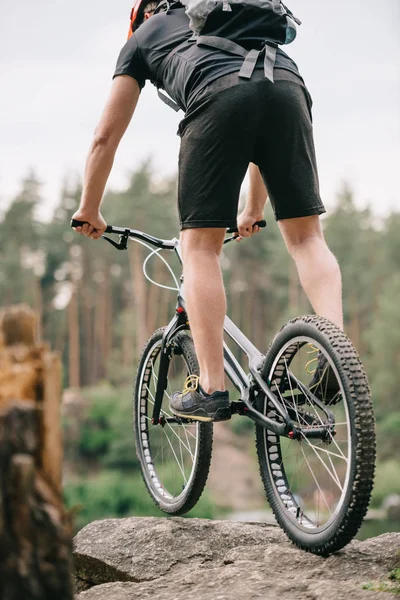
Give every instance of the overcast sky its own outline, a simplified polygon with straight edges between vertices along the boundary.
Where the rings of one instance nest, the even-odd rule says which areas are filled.
[[[0,207],[4,208],[19,189],[20,179],[33,167],[44,184],[43,193],[46,201],[41,213],[44,218],[51,216],[51,208],[57,202],[62,179],[69,174],[82,174],[86,155],[96,123],[108,94],[115,62],[126,37],[132,0],[68,0],[0,0]],[[286,51],[296,61],[313,97],[314,126],[322,194],[328,208],[344,179],[353,186],[359,206],[370,204],[377,215],[385,215],[392,209],[400,209],[400,196],[397,183],[400,159],[400,0],[286,0],[291,9],[303,22],[297,39]],[[156,169],[161,175],[176,172],[179,141],[176,130],[183,113],[176,114],[157,98],[154,88],[148,83],[142,94],[134,119],[120,147],[109,186],[120,189],[127,182],[127,173],[148,157],[152,157]]]

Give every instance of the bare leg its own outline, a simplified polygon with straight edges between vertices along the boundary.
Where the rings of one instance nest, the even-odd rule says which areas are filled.
[[[200,368],[200,383],[204,391],[211,394],[215,391],[225,389],[225,382],[223,362],[223,324],[226,312],[226,300],[219,260],[225,234],[225,229],[215,228],[204,228],[200,229],[186,229],[181,232],[181,238],[184,267],[185,298],[190,324]]]
[[[302,286],[316,314],[325,317],[343,329],[342,294],[341,273],[336,259],[326,244],[320,225],[319,216],[314,216],[282,220],[278,222],[282,234],[289,252],[295,261]]]

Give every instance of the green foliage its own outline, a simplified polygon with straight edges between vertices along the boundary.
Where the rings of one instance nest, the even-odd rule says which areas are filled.
[[[391,457],[395,456],[400,456],[400,412],[397,411],[388,413],[377,421],[377,439],[379,455],[382,460],[390,460]]]
[[[75,523],[78,529],[91,521],[104,518],[149,515],[159,516],[161,514],[152,503],[142,484],[139,473],[128,476],[124,473],[106,470],[97,475],[68,482],[64,489],[64,493],[67,507],[75,509],[76,513]]]
[[[64,488],[64,494],[67,507],[75,512],[75,525],[78,530],[93,520],[115,517],[142,516],[166,516],[153,503],[145,487],[140,474],[136,472],[127,473],[118,471],[105,470],[96,475],[69,481]],[[205,492],[195,508],[189,513],[190,517],[212,518],[216,516],[215,506]]]
[[[400,374],[399,370],[400,360],[400,315],[398,298],[400,297],[400,273],[393,273],[391,277],[383,283],[375,300],[376,304],[375,319],[366,336],[371,348],[368,358],[368,369],[377,415],[382,416],[387,414],[388,409],[394,410],[398,409],[398,391],[400,383]]]
[[[85,393],[85,397],[89,405],[89,409],[80,413],[78,426],[79,432],[77,439],[70,440],[66,437],[67,453],[72,444],[74,448],[77,461],[94,461],[100,466],[123,470],[125,469],[138,468],[138,461],[135,454],[132,426],[132,393],[130,388],[118,389],[113,388],[106,384],[93,388],[89,388]],[[65,420],[66,431],[71,425],[71,418]]]
[[[374,487],[372,495],[371,505],[375,507],[380,507],[384,499],[390,494],[400,494],[400,463],[396,460],[392,459],[385,462],[377,462]]]
[[[395,568],[397,569],[392,570],[389,575],[389,579],[390,579],[399,583],[400,585],[400,568]]]
[[[400,595],[400,586],[385,582],[371,583],[372,582],[362,585],[362,589],[368,590],[376,592],[386,592],[391,593],[395,595]]]
[[[138,473],[138,464],[133,445],[131,419],[131,388],[143,339],[156,328],[166,324],[174,310],[177,295],[144,282],[140,267],[148,251],[132,243],[128,252],[118,252],[104,242],[93,242],[75,234],[69,227],[69,219],[81,200],[81,181],[64,181],[59,202],[49,223],[43,224],[38,218],[38,209],[42,203],[40,183],[34,173],[29,173],[21,182],[20,191],[0,217],[0,307],[26,301],[42,316],[43,338],[62,355],[65,386],[71,385],[70,366],[78,356],[79,384],[88,391],[80,414],[65,417],[67,443],[66,454],[74,475],[91,473],[96,478],[102,469],[114,469],[119,473]],[[359,209],[350,188],[345,186],[338,195],[336,204],[323,221],[325,236],[342,269],[346,331],[356,346],[367,369],[377,416],[378,449],[379,463],[373,501],[377,507],[386,494],[399,490],[400,473],[393,459],[400,452],[400,415],[398,405],[398,391],[400,387],[400,312],[397,307],[400,294],[400,212],[394,212],[378,223],[369,209]],[[222,263],[227,292],[229,316],[264,352],[277,329],[289,318],[311,310],[300,287],[294,263],[289,256],[274,220],[271,207],[266,205],[267,229],[251,239],[224,247]],[[109,223],[134,227],[164,238],[176,236],[179,230],[176,206],[176,177],[157,182],[150,164],[145,162],[132,173],[125,190],[108,192],[103,204],[104,216]],[[164,284],[171,284],[170,277],[160,262],[155,259],[148,263],[150,277]],[[238,417],[233,420],[233,428],[242,435],[252,425],[249,420]],[[116,387],[97,386],[106,380]],[[173,257],[168,253],[164,256],[172,263]],[[76,300],[75,312],[71,301],[72,296]]]
[[[143,483],[139,468],[139,463],[135,453],[132,426],[131,389],[117,390],[104,383],[103,385],[86,390],[82,403],[82,410],[78,412],[78,419],[75,423],[72,416],[64,418],[65,437],[65,450],[70,472],[64,487],[65,498],[68,507],[76,512],[75,522],[78,529],[93,520],[110,517],[141,516],[160,516],[164,514],[154,505]],[[213,519],[216,515],[216,509],[206,492],[196,507],[188,515]],[[176,472],[165,465],[163,479],[167,489]],[[71,435],[72,430],[76,435]]]
[[[388,575],[388,582],[370,582],[363,585],[362,588],[365,589],[378,592],[386,592],[391,593],[395,595],[400,595],[400,568],[396,566]],[[400,551],[397,554],[397,562],[400,566]]]
[[[238,435],[245,435],[254,433],[255,424],[251,419],[244,416],[234,416],[230,422],[230,425],[233,432]]]

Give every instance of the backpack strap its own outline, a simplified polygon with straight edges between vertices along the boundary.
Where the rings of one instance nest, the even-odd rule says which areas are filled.
[[[157,92],[158,96],[165,104],[171,108],[176,112],[177,112],[181,109],[178,104],[166,95],[164,94],[157,88]]]
[[[254,49],[249,51],[246,55],[241,68],[239,72],[238,77],[243,78],[250,79],[254,71],[257,62],[262,50],[259,51]]]
[[[224,51],[232,54],[239,55],[245,58],[248,53],[248,51],[238,44],[226,38],[215,36],[201,35],[197,38],[197,45],[201,46],[201,45],[213,47]]]
[[[261,50],[257,50],[253,49],[248,51],[238,44],[228,39],[217,36],[199,36],[197,39],[197,45],[201,45],[213,47],[232,54],[242,56],[244,60],[238,76],[242,78],[250,79],[254,71],[257,62],[260,55],[264,52],[264,71],[265,77],[274,83],[274,68],[276,60],[277,45],[273,42],[267,41]]]
[[[274,42],[266,42],[264,49],[265,53],[264,60],[264,71],[265,77],[274,83],[274,69],[276,60],[277,46]]]
[[[259,50],[252,49],[248,51],[240,45],[228,39],[217,36],[200,36],[189,40],[197,43],[200,47],[202,45],[211,47],[233,54],[243,57],[244,61],[238,75],[241,78],[250,79],[253,73],[259,57],[264,52],[264,71],[265,77],[273,83],[274,81],[274,68],[276,60],[277,44],[274,42],[266,41],[264,47]],[[175,102],[160,91],[164,69],[176,52],[186,44],[187,39],[170,51],[160,64],[157,70],[155,81],[159,98],[166,104],[175,111],[177,112],[181,109]]]

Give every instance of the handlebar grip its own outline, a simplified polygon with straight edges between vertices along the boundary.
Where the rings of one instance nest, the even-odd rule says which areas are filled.
[[[80,221],[73,219],[72,219],[70,224],[71,228],[74,228],[79,226],[83,226],[86,222]],[[105,233],[112,233],[112,226],[108,225],[106,228]]]
[[[266,223],[267,224],[265,220],[257,221],[257,222],[253,224],[256,225],[262,228],[266,227]],[[238,229],[234,227],[232,227],[227,229],[227,233],[238,233]]]

